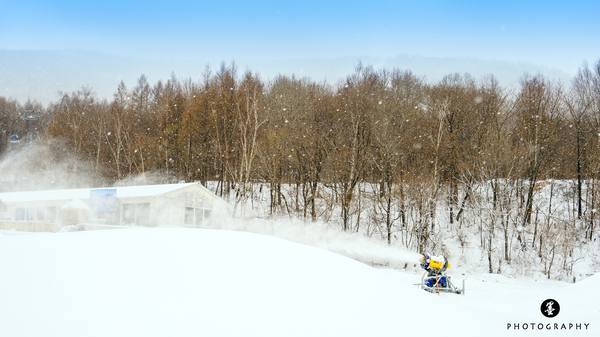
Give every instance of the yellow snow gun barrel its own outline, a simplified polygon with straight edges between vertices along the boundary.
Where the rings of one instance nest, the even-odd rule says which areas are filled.
[[[421,261],[421,267],[426,270],[428,271],[437,272],[442,272],[449,268],[451,266],[450,265],[444,257],[438,258],[440,257],[433,257],[428,254],[429,253],[425,253],[422,258]]]

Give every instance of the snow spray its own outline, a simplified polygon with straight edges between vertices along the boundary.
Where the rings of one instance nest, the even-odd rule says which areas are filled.
[[[257,218],[245,220],[229,218],[216,222],[215,228],[230,230],[244,231],[275,236],[290,241],[308,245],[328,250],[374,266],[409,269],[418,269],[418,265],[422,255],[418,253],[409,251],[402,247],[388,245],[384,242],[355,233],[346,233],[334,228],[323,222],[306,222],[290,219],[266,220]]]

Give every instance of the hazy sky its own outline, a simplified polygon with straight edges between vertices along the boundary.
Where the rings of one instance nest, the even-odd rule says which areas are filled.
[[[373,56],[416,55],[431,57],[460,57],[523,62],[552,67],[574,74],[585,59],[591,64],[600,58],[600,1],[527,1],[429,1],[425,0],[397,1],[241,1],[225,0],[203,1],[60,1],[0,0],[0,49],[78,49],[104,52],[117,55],[164,59],[194,59],[205,63],[244,59],[268,60]]]

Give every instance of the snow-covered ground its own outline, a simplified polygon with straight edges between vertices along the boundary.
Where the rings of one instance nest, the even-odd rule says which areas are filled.
[[[7,231],[0,233],[0,335],[5,336],[361,336],[403,336],[426,335],[465,336],[600,336],[599,275],[595,275],[575,284],[531,278],[513,278],[492,274],[452,274],[454,283],[459,284],[466,277],[466,295],[432,294],[415,287],[423,273],[414,269],[375,268],[334,252],[345,248],[328,246],[323,249],[267,235],[218,229],[150,228],[143,229],[132,228],[123,230],[28,234]],[[543,317],[540,307],[545,299],[555,299],[560,305],[559,315],[554,318]],[[398,263],[413,261],[414,253],[399,251],[386,251],[381,254],[396,255]]]

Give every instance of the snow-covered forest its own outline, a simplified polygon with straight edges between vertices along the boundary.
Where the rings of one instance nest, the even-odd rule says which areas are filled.
[[[541,75],[524,74],[517,87],[500,87],[493,75],[477,80],[466,74],[452,74],[432,84],[410,71],[394,69],[377,70],[359,63],[355,71],[339,83],[315,82],[310,79],[282,76],[267,81],[250,72],[240,73],[234,64],[206,70],[201,80],[172,78],[152,84],[142,75],[132,89],[120,84],[111,100],[96,98],[93,88],[83,87],[77,92],[60,93],[54,102],[45,107],[33,100],[23,103],[0,96],[2,192],[20,189],[86,187],[172,181],[199,181],[233,204],[234,217],[284,218],[324,224],[329,227],[374,238],[419,252],[426,250],[449,254],[457,249],[478,249],[491,273],[528,273],[533,266],[549,278],[572,279],[574,265],[590,254],[590,246],[597,247],[600,194],[600,60],[592,66],[584,64],[569,85],[559,84]],[[23,109],[41,117],[30,124],[34,142],[27,138],[27,123],[21,118]],[[600,269],[593,264],[587,271]]]

